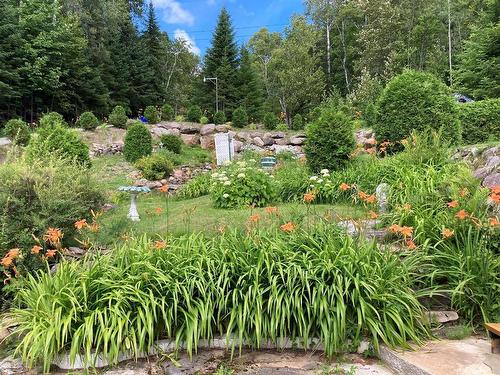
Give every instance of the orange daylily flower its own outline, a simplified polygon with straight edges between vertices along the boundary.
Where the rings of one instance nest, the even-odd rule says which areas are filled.
[[[278,208],[273,206],[268,206],[270,207],[266,207],[265,210],[268,214],[276,214],[278,212]]]
[[[158,190],[162,193],[168,193],[169,191],[169,185],[167,184],[164,185]]]
[[[405,211],[410,211],[412,208],[411,204],[405,204],[404,203],[403,208]]]
[[[365,202],[371,204],[371,203],[375,203],[376,199],[376,197],[373,193],[372,195],[370,195],[366,197]]]
[[[462,188],[459,193],[460,197],[464,197],[468,195],[469,193],[468,189],[466,188]]]
[[[495,218],[489,218],[489,225],[492,226],[500,226],[500,221],[499,221]]]
[[[395,233],[397,233],[401,231],[402,227],[400,225],[396,224],[393,224],[388,228],[390,232]]]
[[[98,223],[94,221],[90,226],[90,231],[94,233],[97,233],[99,231],[100,227]]]
[[[56,256],[57,252],[57,250],[48,250],[46,254],[47,258],[52,258]]]
[[[415,243],[411,240],[407,240],[406,243],[407,248],[411,250],[413,250],[417,247]]]
[[[404,226],[400,229],[400,233],[405,237],[411,237],[413,233],[413,227]]]
[[[307,193],[305,194],[304,194],[303,198],[304,202],[309,203],[310,203],[315,200],[315,195],[312,193]]]
[[[461,210],[454,216],[460,220],[464,220],[465,218],[469,217],[469,215],[466,211],[462,209],[463,210]]]
[[[285,232],[290,233],[294,231],[296,227],[294,223],[290,222],[289,222],[282,225],[280,226],[281,230]]]
[[[256,214],[249,216],[249,221],[253,223],[257,223],[260,219],[260,215]]]
[[[80,230],[87,226],[87,222],[86,219],[82,219],[75,222],[74,225],[77,230]]]
[[[153,246],[154,248],[159,250],[164,249],[168,246],[167,245],[164,241],[155,241],[154,245]]]
[[[163,209],[161,207],[157,207],[155,208],[155,212],[157,215],[161,215],[163,213]]]
[[[8,268],[12,266],[13,262],[13,259],[11,257],[5,256],[0,262],[0,263],[4,268]]]
[[[490,199],[495,203],[500,204],[500,193],[493,193],[490,195]]]
[[[43,237],[45,241],[55,245],[55,244],[59,244],[63,236],[63,234],[61,230],[56,228],[49,228],[46,233]]]
[[[454,235],[454,231],[450,229],[446,228],[443,228],[441,233],[442,233],[443,238],[446,239],[453,236]]]
[[[349,190],[352,187],[349,184],[343,183],[339,186],[340,190],[345,191]]]
[[[450,208],[455,208],[459,206],[459,202],[455,200],[452,201],[447,203],[447,206]]]
[[[20,253],[20,249],[18,248],[13,248],[8,251],[5,257],[8,257],[12,259],[16,259],[18,257]]]
[[[370,196],[366,193],[362,191],[361,190],[358,194],[359,198],[363,200],[367,199],[368,196]]]
[[[370,210],[368,213],[371,219],[376,219],[380,216],[375,212]]]
[[[35,245],[34,245],[31,250],[31,254],[39,254],[40,252],[43,248],[41,246]]]

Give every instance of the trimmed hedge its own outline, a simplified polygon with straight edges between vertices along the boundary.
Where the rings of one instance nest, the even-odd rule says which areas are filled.
[[[263,123],[265,128],[269,130],[273,130],[277,127],[278,121],[277,117],[274,114],[269,112],[264,116]]]
[[[164,149],[168,150],[177,154],[181,153],[183,143],[182,139],[178,136],[171,134],[165,134],[160,137],[161,148]]]
[[[307,157],[307,161],[308,165],[313,172],[318,172],[323,169],[334,170],[340,169],[348,162],[350,154],[354,151],[355,147],[354,128],[352,119],[342,112],[331,109],[324,109],[320,117],[306,128],[307,139],[304,150]]]
[[[377,119],[374,127],[375,133],[379,141],[385,141],[398,142],[408,137],[414,129],[420,132],[430,129],[442,130],[442,138],[454,144],[459,143],[461,138],[461,132],[457,104],[451,95],[449,88],[432,74],[407,70],[401,74],[391,79],[383,91],[377,103]]]
[[[87,130],[91,130],[96,129],[99,124],[99,120],[97,118],[92,112],[88,111],[81,114],[75,124],[77,127],[82,128]]]
[[[193,105],[188,110],[187,115],[187,119],[190,123],[191,122],[199,123],[200,119],[202,116],[202,112],[199,106]]]
[[[238,128],[242,128],[248,125],[248,116],[246,110],[242,107],[238,107],[233,113],[233,114],[232,118],[233,126]]]
[[[140,122],[136,122],[128,128],[125,138],[123,153],[126,160],[132,163],[134,163],[143,157],[150,155],[152,152],[152,137],[148,129],[145,125]]]
[[[480,143],[490,141],[496,141],[500,140],[500,99],[487,99],[489,100],[478,101],[459,105],[459,113],[462,126],[462,138],[465,143],[470,144]]]
[[[56,124],[60,124],[64,126],[68,126],[67,122],[65,121],[63,116],[60,114],[56,112],[50,112],[43,115],[42,116],[39,121],[39,125],[40,127],[51,126],[55,126]]]
[[[155,106],[147,106],[144,112],[144,116],[147,120],[149,124],[157,124],[160,120],[159,114]]]
[[[124,107],[117,105],[113,110],[109,116],[108,121],[111,125],[121,128],[125,128],[127,123],[128,117],[127,115]]]
[[[21,145],[25,145],[29,142],[31,134],[27,123],[20,119],[10,119],[5,125],[5,134],[16,144]]]
[[[224,112],[225,111],[218,111],[214,116],[213,121],[214,119],[214,124],[217,125],[225,124],[227,120],[226,116]]]
[[[174,109],[168,104],[164,104],[161,109],[161,119],[165,121],[170,121],[174,120]]]
[[[169,157],[167,153],[157,152],[151,155],[146,156],[138,160],[135,165],[141,172],[143,177],[148,180],[160,180],[169,177],[173,170],[173,164]]]

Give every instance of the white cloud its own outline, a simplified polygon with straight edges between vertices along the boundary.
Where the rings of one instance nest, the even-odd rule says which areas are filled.
[[[164,21],[170,24],[185,24],[192,25],[194,22],[194,16],[190,12],[183,8],[181,4],[175,0],[153,0],[155,7],[161,11]]]
[[[193,38],[191,38],[185,30],[177,29],[174,32],[174,38],[185,42],[186,46],[189,50],[191,52],[197,55],[201,54],[200,53],[200,49],[196,46],[196,43]]]

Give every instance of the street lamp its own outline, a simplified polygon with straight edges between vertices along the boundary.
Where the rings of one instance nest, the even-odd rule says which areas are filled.
[[[203,81],[204,83],[208,82],[206,81],[215,82],[216,90],[216,113],[219,112],[218,94],[218,78],[216,77],[204,77]]]

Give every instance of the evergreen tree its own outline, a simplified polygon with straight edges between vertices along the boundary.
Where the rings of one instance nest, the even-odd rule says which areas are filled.
[[[238,101],[238,52],[234,37],[234,32],[229,13],[224,7],[219,16],[217,25],[213,36],[212,43],[206,54],[204,63],[203,76],[208,77],[217,77],[219,90],[219,110],[223,111],[230,117],[233,110],[237,107]],[[215,85],[206,82],[199,87],[202,91],[201,102],[202,106],[210,110],[215,109]]]
[[[245,109],[251,122],[261,121],[263,114],[263,90],[262,85],[252,63],[249,51],[245,46],[241,50],[241,54],[239,74],[239,105]]]

